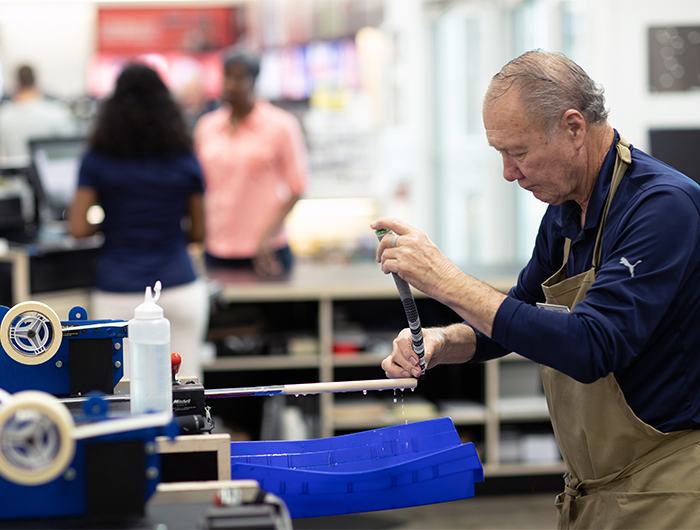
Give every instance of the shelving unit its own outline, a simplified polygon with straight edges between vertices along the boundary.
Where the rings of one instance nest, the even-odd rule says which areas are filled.
[[[0,275],[5,283],[2,287],[2,299],[1,304],[10,307],[18,303],[31,300],[44,303],[51,307],[62,320],[68,319],[69,310],[78,305],[86,308],[89,315],[90,307],[90,287],[65,288],[48,291],[33,289],[31,262],[31,257],[25,247],[9,248],[0,255]],[[81,247],[77,245],[76,250],[80,251]],[[71,250],[67,250],[65,255],[69,254]]]
[[[307,304],[300,308],[313,317],[318,349],[315,353],[300,356],[289,354],[220,356],[204,367],[206,384],[207,374],[234,373],[240,377],[263,377],[282,372],[292,380],[300,370],[323,382],[347,379],[370,379],[384,377],[380,364],[386,353],[370,352],[339,354],[333,352],[334,334],[340,315],[347,314],[351,320],[363,318],[375,327],[386,325],[384,332],[393,336],[407,325],[396,288],[390,275],[383,275],[374,262],[349,265],[321,265],[299,264],[289,278],[283,280],[263,281],[246,272],[236,271],[210,271],[209,278],[219,289],[219,301],[229,307],[289,305],[285,310],[293,310],[296,304]],[[395,411],[399,404],[371,415],[334,416],[334,405],[344,398],[330,394],[318,395],[318,435],[328,437],[343,432],[364,430],[437,417],[450,416],[457,427],[478,432],[477,444],[483,447],[482,458],[486,474],[492,476],[559,473],[564,471],[563,463],[532,464],[528,463],[501,464],[499,449],[502,424],[540,425],[545,429],[549,428],[549,418],[543,396],[505,398],[499,389],[500,368],[505,363],[530,362],[512,353],[505,358],[480,365],[455,365],[431,370],[415,391],[415,396],[436,395],[446,392],[459,395],[442,395],[447,399],[458,399],[466,404],[449,410],[412,414],[403,417]],[[457,322],[462,319],[445,307],[419,293],[414,292],[424,327],[449,323],[444,320]],[[505,292],[511,287],[512,277],[484,278],[490,285]],[[397,401],[404,398],[397,393]]]

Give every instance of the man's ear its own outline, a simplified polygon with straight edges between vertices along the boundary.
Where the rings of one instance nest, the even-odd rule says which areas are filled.
[[[582,114],[577,110],[573,109],[569,109],[562,115],[561,122],[565,130],[573,142],[576,148],[580,148],[583,144],[586,133],[586,121]]]

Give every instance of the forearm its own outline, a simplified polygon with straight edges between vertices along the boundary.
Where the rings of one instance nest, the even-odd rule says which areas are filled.
[[[187,232],[188,242],[193,243],[200,243],[204,241],[205,233],[204,205],[203,200],[203,195],[198,193],[191,195],[188,201],[188,223]]]
[[[90,237],[96,234],[100,231],[101,225],[95,225],[91,224],[87,223],[70,223],[70,233],[73,237],[78,238]]]
[[[450,262],[445,262],[439,277],[443,280],[434,285],[432,291],[427,294],[449,307],[475,328],[488,337],[492,335],[493,324],[496,314],[506,295],[478,280],[462,272]]]
[[[90,207],[97,203],[97,194],[95,190],[91,188],[79,187],[76,192],[72,203],[68,211],[68,218],[70,234],[74,237],[79,238],[92,236],[99,231],[100,225],[90,223],[87,218],[87,214]]]
[[[467,362],[472,359],[476,349],[476,335],[473,329],[467,325],[462,323],[458,323],[440,328],[432,328],[435,343],[432,356],[429,364],[431,368],[440,364],[459,364]]]
[[[440,364],[456,364],[468,362],[474,355],[476,344],[476,336],[474,330],[466,324],[460,323],[445,327],[425,328],[423,332],[425,350],[426,368],[429,369]],[[419,365],[419,360],[412,347],[411,331],[407,328],[402,330],[392,344],[392,353],[382,361],[382,367],[389,378],[420,377],[422,371]]]
[[[283,225],[285,219],[299,199],[298,194],[290,198],[282,207],[277,214],[268,227],[263,233],[260,244],[263,246],[279,232]]]

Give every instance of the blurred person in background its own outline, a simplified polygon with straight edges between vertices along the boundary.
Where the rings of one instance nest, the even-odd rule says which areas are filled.
[[[239,51],[227,55],[224,60],[223,106],[199,118],[194,130],[195,151],[202,166],[205,181],[206,261],[208,268],[235,268],[252,269],[260,276],[275,276],[289,271],[294,263],[284,230],[284,220],[305,189],[307,183],[306,150],[302,131],[298,120],[290,113],[256,97],[255,83],[260,70],[260,59],[248,53]]]
[[[0,105],[0,156],[4,159],[13,158],[19,165],[27,165],[29,161],[29,140],[39,138],[69,136],[77,134],[77,124],[68,105],[58,100],[47,98],[38,88],[34,71],[31,66],[23,65],[18,68],[16,77],[17,89],[12,99]]]
[[[209,305],[206,284],[197,274],[188,247],[189,243],[203,242],[204,236],[203,192],[201,170],[192,150],[192,142],[179,109],[160,77],[153,69],[141,64],[133,64],[126,67],[119,76],[113,93],[100,110],[89,143],[89,150],[82,161],[77,191],[69,213],[70,232],[75,237],[87,237],[101,230],[106,238],[97,264],[97,285],[92,297],[92,319],[132,319],[135,308],[144,301],[145,288],[160,280],[163,288],[158,303],[171,323],[171,349],[182,356],[181,377],[197,376],[201,380],[200,356],[208,323]],[[105,211],[101,227],[88,221],[88,209],[97,204]],[[128,364],[124,375],[128,379]]]

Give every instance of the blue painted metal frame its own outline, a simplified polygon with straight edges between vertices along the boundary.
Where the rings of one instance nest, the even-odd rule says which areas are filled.
[[[112,339],[112,362],[114,387],[122,378],[124,373],[123,364],[123,340],[127,335],[127,327],[125,323],[123,327],[96,327],[92,329],[84,329],[77,331],[73,335],[69,332],[64,333],[61,345],[55,355],[49,361],[36,365],[28,365],[22,364],[13,359],[0,347],[0,388],[12,393],[24,390],[41,390],[57,396],[70,396],[70,374],[69,341],[87,339]],[[62,327],[73,325],[78,326],[84,326],[92,324],[102,324],[122,321],[110,320],[87,320],[87,311],[79,306],[74,306],[69,313],[69,320],[61,322]],[[0,305],[0,321],[4,318],[10,308]]]

